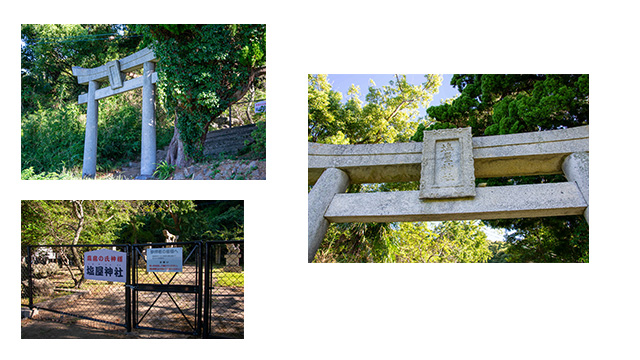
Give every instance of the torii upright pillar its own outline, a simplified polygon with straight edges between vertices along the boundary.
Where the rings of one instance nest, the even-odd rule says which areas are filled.
[[[77,67],[73,67],[73,74],[78,77],[78,84],[88,84],[88,93],[80,95],[78,99],[79,104],[87,103],[87,118],[85,134],[85,143],[83,163],[83,178],[94,178],[96,174],[97,160],[98,120],[98,100],[104,98],[142,87],[142,119],[141,142],[141,172],[137,179],[147,179],[152,177],[156,166],[156,141],[155,92],[155,85],[157,78],[155,71],[155,64],[157,60],[151,49],[146,48],[119,60],[111,61],[104,65],[89,69]],[[125,73],[137,70],[143,67],[143,76],[125,81]],[[99,88],[99,84],[106,81],[110,83],[109,87]]]
[[[156,127],[155,104],[155,84],[151,81],[155,70],[155,64],[152,62],[145,62],[143,65],[142,107],[142,120],[141,143],[141,172],[139,178],[144,179],[152,177],[156,167]]]
[[[85,140],[83,164],[82,178],[88,177],[91,178],[95,177],[96,171],[97,146],[98,126],[98,102],[95,98],[95,93],[99,85],[97,81],[90,80],[88,84],[87,111],[85,133]]]

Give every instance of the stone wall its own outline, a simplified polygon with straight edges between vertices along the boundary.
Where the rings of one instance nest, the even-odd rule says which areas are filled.
[[[254,124],[253,124],[213,131],[208,133],[204,145],[204,155],[211,156],[215,156],[224,153],[230,155],[235,154],[245,146],[245,140],[253,141],[251,134],[257,125]]]

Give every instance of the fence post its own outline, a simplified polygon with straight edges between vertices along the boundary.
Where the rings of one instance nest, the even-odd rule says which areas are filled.
[[[132,321],[131,317],[132,313],[131,288],[131,280],[132,266],[131,268],[132,260],[132,256],[131,245],[126,245],[125,249],[127,256],[126,271],[125,294],[125,322],[126,332],[132,332]]]
[[[33,285],[32,278],[33,280],[32,271],[32,260],[31,247],[29,244],[27,247],[27,257],[28,279],[28,284],[29,304],[29,308],[32,309],[33,307]]]
[[[198,246],[198,253],[196,257],[196,265],[197,269],[196,280],[197,284],[196,285],[200,292],[197,295],[197,300],[196,323],[196,331],[200,331],[200,334],[202,334],[202,312],[203,298],[202,300],[203,292],[203,285],[202,281],[203,277],[202,275],[203,267],[202,259],[203,253],[202,249],[203,245],[203,241],[199,241],[195,244]]]
[[[209,256],[210,258],[210,243],[206,241],[205,245],[204,258],[204,273],[203,294],[204,295],[203,310],[202,338],[209,338],[209,317],[210,313],[209,309],[210,303],[210,292],[209,288],[210,278],[210,265],[211,267]]]
[[[308,195],[308,263],[312,262],[329,226],[329,221],[323,217],[334,196],[338,193],[343,193],[349,185],[349,176],[344,172],[336,168],[329,168],[324,171],[311,190]]]

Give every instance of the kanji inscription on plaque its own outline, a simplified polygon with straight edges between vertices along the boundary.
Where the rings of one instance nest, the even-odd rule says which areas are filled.
[[[426,199],[469,197],[475,196],[475,180],[472,149],[471,128],[462,128],[458,129],[448,129],[429,131],[424,132],[420,190],[420,199]]]

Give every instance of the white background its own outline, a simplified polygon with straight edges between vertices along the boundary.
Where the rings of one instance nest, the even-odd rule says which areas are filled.
[[[3,341],[23,356],[35,357],[82,354],[82,349],[116,348],[121,355],[139,354],[148,359],[199,356],[233,359],[334,359],[422,357],[456,359],[483,358],[501,359],[630,358],[638,353],[638,236],[636,228],[638,133],[637,90],[637,22],[626,2],[541,1],[520,7],[509,1],[455,2],[242,1],[221,3],[188,1],[172,2],[101,3],[35,2],[3,11],[3,115],[2,149],[3,178],[2,229],[6,245],[3,255],[6,283],[3,301]],[[590,264],[307,264],[306,79],[309,73],[586,73],[590,73],[591,149]],[[83,181],[20,181],[19,36],[19,23],[267,23],[268,168],[266,181]],[[245,340],[179,340],[163,343],[115,340],[73,342],[50,340],[19,340],[18,309],[20,199],[245,199]],[[91,351],[91,359],[112,358],[108,351]]]

